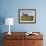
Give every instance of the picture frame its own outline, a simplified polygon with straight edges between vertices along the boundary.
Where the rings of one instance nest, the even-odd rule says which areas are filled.
[[[19,9],[18,12],[19,21],[17,22],[22,23],[36,23],[36,9]]]

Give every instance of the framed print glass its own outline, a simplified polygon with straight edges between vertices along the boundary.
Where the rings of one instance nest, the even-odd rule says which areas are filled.
[[[19,12],[19,17],[18,15],[19,19],[19,23],[36,23],[36,9],[19,9],[18,14]]]

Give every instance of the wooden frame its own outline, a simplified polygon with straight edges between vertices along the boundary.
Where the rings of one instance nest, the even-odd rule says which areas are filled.
[[[36,23],[36,9],[19,9],[18,11],[19,17],[18,15],[19,19],[19,23]]]

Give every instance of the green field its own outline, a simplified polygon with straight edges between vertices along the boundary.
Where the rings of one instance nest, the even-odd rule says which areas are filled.
[[[33,16],[21,16],[21,21],[33,21]]]

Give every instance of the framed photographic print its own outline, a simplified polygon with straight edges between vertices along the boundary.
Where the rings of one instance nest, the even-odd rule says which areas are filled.
[[[19,19],[19,23],[36,23],[36,9],[19,9],[18,14],[19,12],[19,17],[18,15]]]

